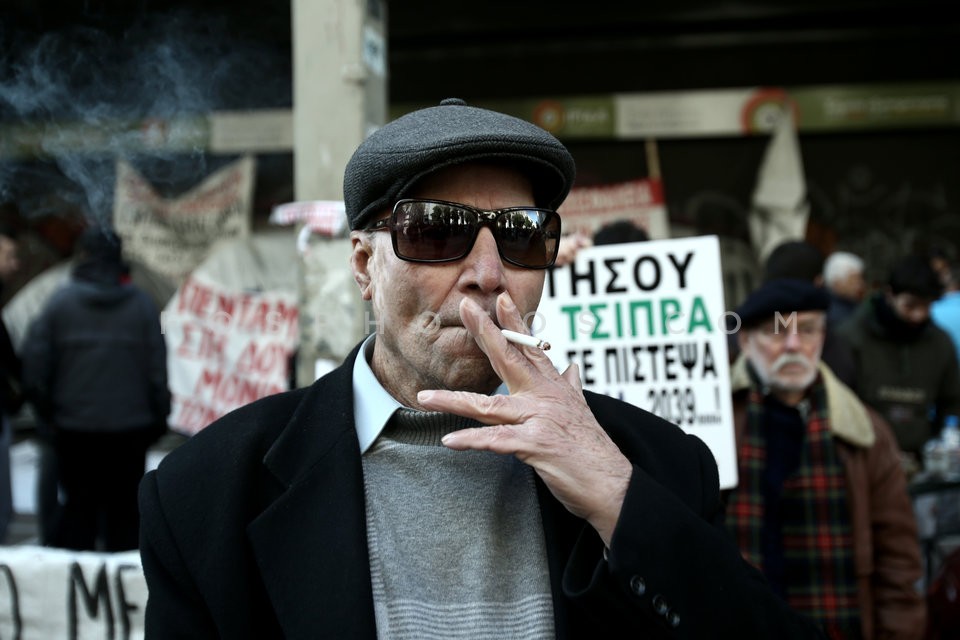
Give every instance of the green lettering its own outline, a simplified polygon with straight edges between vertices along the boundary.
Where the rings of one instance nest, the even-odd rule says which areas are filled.
[[[598,303],[596,304],[591,304],[587,307],[595,320],[594,329],[591,336],[592,339],[602,339],[610,337],[609,333],[600,331],[600,327],[602,323],[602,318],[598,313],[599,310],[603,310],[607,308],[606,303]]]
[[[630,308],[631,332],[632,337],[637,337],[639,333],[637,323],[637,311],[643,308],[646,312],[646,318],[647,336],[654,336],[652,306],[649,301],[630,301]]]
[[[696,328],[701,326],[705,328],[708,333],[712,333],[712,326],[707,311],[705,303],[701,296],[695,296],[693,302],[693,307],[691,311],[691,317],[688,329],[688,333],[693,333]]]
[[[571,305],[561,307],[560,311],[568,316],[569,320],[570,340],[575,343],[577,334],[576,327],[576,319],[582,309],[582,305]]]
[[[672,333],[670,323],[674,320],[680,317],[680,304],[678,300],[674,298],[663,298],[660,302],[661,335],[667,335]]]

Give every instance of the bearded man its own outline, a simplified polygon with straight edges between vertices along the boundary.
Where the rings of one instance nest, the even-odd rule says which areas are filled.
[[[737,541],[744,557],[763,572],[773,588],[795,609],[819,620],[832,638],[921,638],[924,630],[925,607],[915,588],[922,569],[914,517],[896,444],[890,428],[876,412],[866,406],[820,361],[829,297],[824,289],[804,280],[775,279],[753,292],[736,311],[741,323],[738,338],[741,354],[731,370],[738,455],[739,485],[726,495],[726,525]]]

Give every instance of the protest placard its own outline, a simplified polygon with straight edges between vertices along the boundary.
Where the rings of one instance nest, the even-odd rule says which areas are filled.
[[[662,183],[658,178],[644,178],[613,184],[573,188],[558,210],[562,217],[564,233],[579,232],[591,236],[604,225],[621,220],[630,220],[647,232],[651,239],[669,238],[669,225]]]
[[[24,545],[20,547],[0,547],[0,638],[14,638],[20,640],[47,640],[53,638],[72,640],[100,639],[137,640],[144,638],[144,614],[147,598],[147,589],[139,554],[136,550],[118,553],[77,552]]]
[[[169,199],[163,197],[128,163],[118,160],[114,210],[114,228],[123,240],[125,253],[178,284],[206,258],[211,247],[216,242],[249,234],[252,207],[255,161],[249,155],[212,174],[199,185],[182,196]]]
[[[718,462],[721,488],[736,486],[737,474],[722,277],[718,241],[715,236],[608,245],[582,250],[571,264],[549,270],[537,315],[531,319],[534,334],[552,343],[548,355],[561,370],[576,362],[584,388],[617,397],[669,420],[705,441]]]
[[[195,433],[226,412],[265,396],[285,390],[289,387],[289,361],[298,339],[298,307],[295,293],[280,291],[251,292],[222,285],[200,273],[194,273],[183,283],[162,313],[162,324],[168,352],[168,384],[174,399],[169,424],[175,430],[189,434]]]

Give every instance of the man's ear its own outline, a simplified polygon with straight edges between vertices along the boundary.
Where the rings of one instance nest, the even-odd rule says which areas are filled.
[[[373,254],[372,240],[368,232],[360,231],[352,231],[350,235],[352,247],[350,262],[355,281],[360,289],[362,299],[368,301],[372,299],[372,280],[369,270],[371,265]]]

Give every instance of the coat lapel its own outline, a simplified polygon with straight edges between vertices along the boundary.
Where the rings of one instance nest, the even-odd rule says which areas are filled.
[[[357,348],[340,368],[313,384],[284,430],[264,458],[265,467],[286,489],[248,528],[248,535],[274,610],[286,638],[314,638],[320,634],[331,637],[376,638],[366,533],[362,469],[353,416],[352,371]]]

